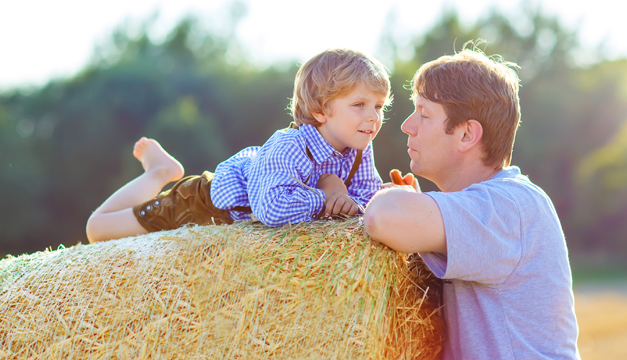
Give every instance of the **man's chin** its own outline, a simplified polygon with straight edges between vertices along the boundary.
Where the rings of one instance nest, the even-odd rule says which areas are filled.
[[[417,163],[413,160],[411,160],[410,163],[410,169],[413,174],[419,176],[420,170],[420,169]]]

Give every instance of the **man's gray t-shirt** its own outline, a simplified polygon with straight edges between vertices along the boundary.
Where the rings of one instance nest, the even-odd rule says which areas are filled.
[[[447,245],[447,255],[436,253],[420,253],[421,257],[436,276],[444,279],[444,310],[448,332],[444,352],[444,359],[579,359],[579,354],[576,345],[578,330],[574,309],[571,274],[564,235],[553,204],[543,190],[521,175],[518,167],[507,167],[489,180],[471,186],[461,191],[448,193],[427,192],[437,203],[443,216]]]

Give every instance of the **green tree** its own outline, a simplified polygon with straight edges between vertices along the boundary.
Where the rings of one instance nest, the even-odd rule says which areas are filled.
[[[393,65],[392,85],[395,97],[393,109],[388,115],[390,119],[375,142],[377,146],[377,164],[382,174],[392,167],[408,171],[408,157],[402,145],[408,137],[397,130],[401,123],[413,110],[413,105],[408,99],[410,92],[407,88],[416,70],[425,62],[459,50],[467,41],[482,38],[488,42],[480,45],[487,55],[500,54],[505,60],[520,64],[522,121],[517,135],[512,162],[517,165],[550,195],[560,216],[572,253],[583,254],[592,248],[607,254],[619,250],[624,254],[626,250],[620,233],[626,231],[615,207],[606,201],[617,194],[593,182],[582,183],[577,176],[577,169],[581,160],[597,148],[602,147],[611,139],[623,122],[627,104],[627,92],[624,85],[627,71],[624,61],[614,62],[603,61],[594,66],[586,68],[578,66],[575,57],[581,51],[576,31],[565,28],[556,17],[546,15],[540,7],[522,4],[515,18],[494,10],[469,27],[462,27],[457,12],[447,9],[440,19],[429,31],[415,38],[412,60],[397,59]],[[601,176],[616,176],[621,172],[605,170]],[[423,189],[434,190],[434,185],[422,180]],[[389,51],[399,51],[398,46],[388,45]],[[607,210],[598,215],[592,215],[603,208]],[[626,209],[620,206],[623,215]]]
[[[239,59],[229,51],[238,44],[232,38],[233,31],[227,31],[225,36],[204,33],[195,19],[185,19],[176,26],[162,43],[155,43],[147,36],[151,22],[145,23],[138,35],[132,37],[124,25],[114,33],[110,44],[103,46],[91,65],[72,79],[55,81],[26,95],[17,92],[0,97],[1,157],[3,170],[0,178],[3,198],[9,206],[3,209],[3,234],[1,251],[7,253],[29,252],[60,244],[70,245],[85,241],[84,227],[89,214],[117,188],[141,173],[141,165],[131,156],[133,143],[141,136],[155,137],[186,166],[187,173],[191,174],[214,169],[218,163],[245,146],[261,145],[274,130],[288,125],[290,119],[285,109],[290,95],[295,68],[283,71],[271,69],[259,71],[246,62],[244,53]],[[233,23],[241,13],[234,12]]]
[[[150,39],[151,19],[131,33],[129,25],[120,27],[98,50],[92,63],[71,80],[56,80],[39,89],[0,95],[0,189],[3,201],[0,246],[0,254],[29,252],[85,240],[84,225],[89,215],[110,193],[143,171],[131,154],[133,144],[141,136],[155,137],[185,165],[188,175],[212,169],[220,162],[246,146],[260,145],[277,129],[287,126],[291,119],[286,108],[291,96],[297,67],[259,69],[247,61],[245,50],[234,34],[246,9],[237,3],[230,10],[225,30],[204,30],[194,18],[183,19],[161,43]],[[617,256],[627,255],[624,234],[627,230],[622,214],[627,212],[624,145],[625,114],[627,110],[627,61],[602,61],[585,68],[575,58],[581,52],[576,31],[565,28],[556,18],[545,14],[540,7],[523,5],[515,15],[491,11],[473,24],[464,27],[455,11],[446,10],[428,32],[417,34],[408,50],[395,43],[392,28],[385,32],[380,58],[390,62],[394,103],[375,142],[377,167],[384,178],[392,167],[408,173],[409,158],[404,145],[408,137],[399,130],[401,123],[413,110],[408,85],[417,69],[425,62],[459,50],[468,40],[487,39],[480,47],[488,54],[497,54],[520,65],[522,121],[514,149],[513,161],[551,196],[562,221],[572,255],[582,257],[592,250]],[[437,190],[433,184],[422,180],[423,190]]]

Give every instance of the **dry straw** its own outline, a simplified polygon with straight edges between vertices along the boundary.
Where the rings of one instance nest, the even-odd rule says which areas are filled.
[[[0,261],[0,359],[430,359],[437,358],[441,348],[442,326],[437,307],[436,281],[418,257],[408,258],[370,240],[355,219],[347,221],[321,221],[289,227],[271,228],[248,222],[225,226],[196,226],[124,239],[8,258]]]

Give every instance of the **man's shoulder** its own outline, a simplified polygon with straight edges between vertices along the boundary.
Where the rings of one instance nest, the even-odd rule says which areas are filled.
[[[435,200],[444,216],[451,216],[458,217],[462,214],[477,214],[477,216],[488,217],[494,216],[500,218],[506,218],[512,221],[522,221],[533,213],[540,212],[544,214],[554,212],[553,205],[546,193],[538,186],[531,182],[527,176],[522,175],[517,167],[507,167],[488,180],[473,184],[460,191],[447,193],[435,192],[425,193]]]
[[[472,186],[461,192],[475,193],[468,197],[477,200],[475,209],[484,215],[492,212],[492,216],[504,219],[517,220],[526,234],[535,229],[548,236],[549,229],[556,230],[550,233],[559,239],[562,235],[561,226],[553,202],[544,190],[533,182],[526,176],[521,174],[517,167],[510,167],[505,169],[490,180]]]
[[[522,174],[517,166],[511,166],[505,168],[498,173],[490,180],[478,184],[478,186],[484,186],[492,191],[497,191],[507,194],[514,201],[518,203],[537,202],[546,202],[551,203],[551,200],[544,190],[539,186],[531,181],[528,176]]]

